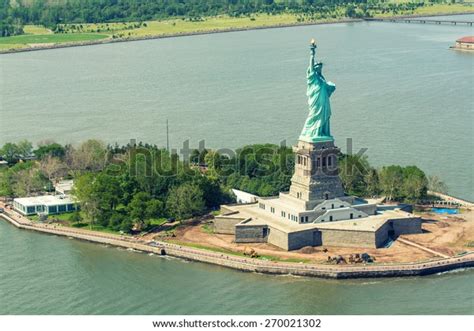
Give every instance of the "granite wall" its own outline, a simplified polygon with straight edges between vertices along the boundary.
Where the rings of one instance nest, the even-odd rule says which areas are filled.
[[[269,231],[267,225],[255,225],[239,224],[235,226],[235,243],[262,243],[267,242],[268,235]]]

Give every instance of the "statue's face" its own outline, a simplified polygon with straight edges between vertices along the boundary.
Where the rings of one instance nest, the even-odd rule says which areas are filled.
[[[319,64],[318,62],[315,66],[315,71],[319,73],[321,73],[323,65],[320,61]]]

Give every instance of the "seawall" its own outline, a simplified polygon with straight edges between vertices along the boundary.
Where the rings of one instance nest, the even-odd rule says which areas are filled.
[[[366,265],[360,266],[348,265],[342,266],[330,265],[264,261],[198,249],[162,242],[157,242],[152,246],[145,242],[117,235],[100,233],[93,231],[32,223],[26,219],[20,220],[13,217],[7,213],[2,213],[0,217],[18,228],[56,235],[64,236],[82,240],[151,253],[164,255],[164,254],[189,260],[203,262],[248,272],[254,272],[281,275],[294,275],[314,277],[342,279],[355,278],[422,276],[462,268],[474,267],[474,253],[468,253],[462,256],[434,260],[425,262],[383,265]]]
[[[445,201],[456,203],[460,205],[461,207],[469,209],[474,209],[474,203],[470,201],[445,194],[438,192],[432,191],[428,191],[428,194],[435,196]]]

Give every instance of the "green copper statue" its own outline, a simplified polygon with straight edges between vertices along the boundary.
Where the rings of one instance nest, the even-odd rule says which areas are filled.
[[[315,63],[316,44],[313,38],[310,45],[311,53],[310,63],[307,72],[307,92],[309,109],[309,113],[299,139],[308,142],[330,141],[334,140],[330,132],[330,122],[331,110],[329,98],[336,88],[334,83],[326,81],[322,73],[323,64],[321,62]]]

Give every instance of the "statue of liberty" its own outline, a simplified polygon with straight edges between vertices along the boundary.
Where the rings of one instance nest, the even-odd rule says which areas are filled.
[[[299,139],[308,142],[333,141],[330,131],[330,122],[331,110],[329,98],[336,88],[334,83],[326,81],[322,73],[323,64],[320,62],[315,63],[316,44],[313,38],[310,45],[311,52],[310,63],[307,72],[307,92],[309,109],[309,113]]]

